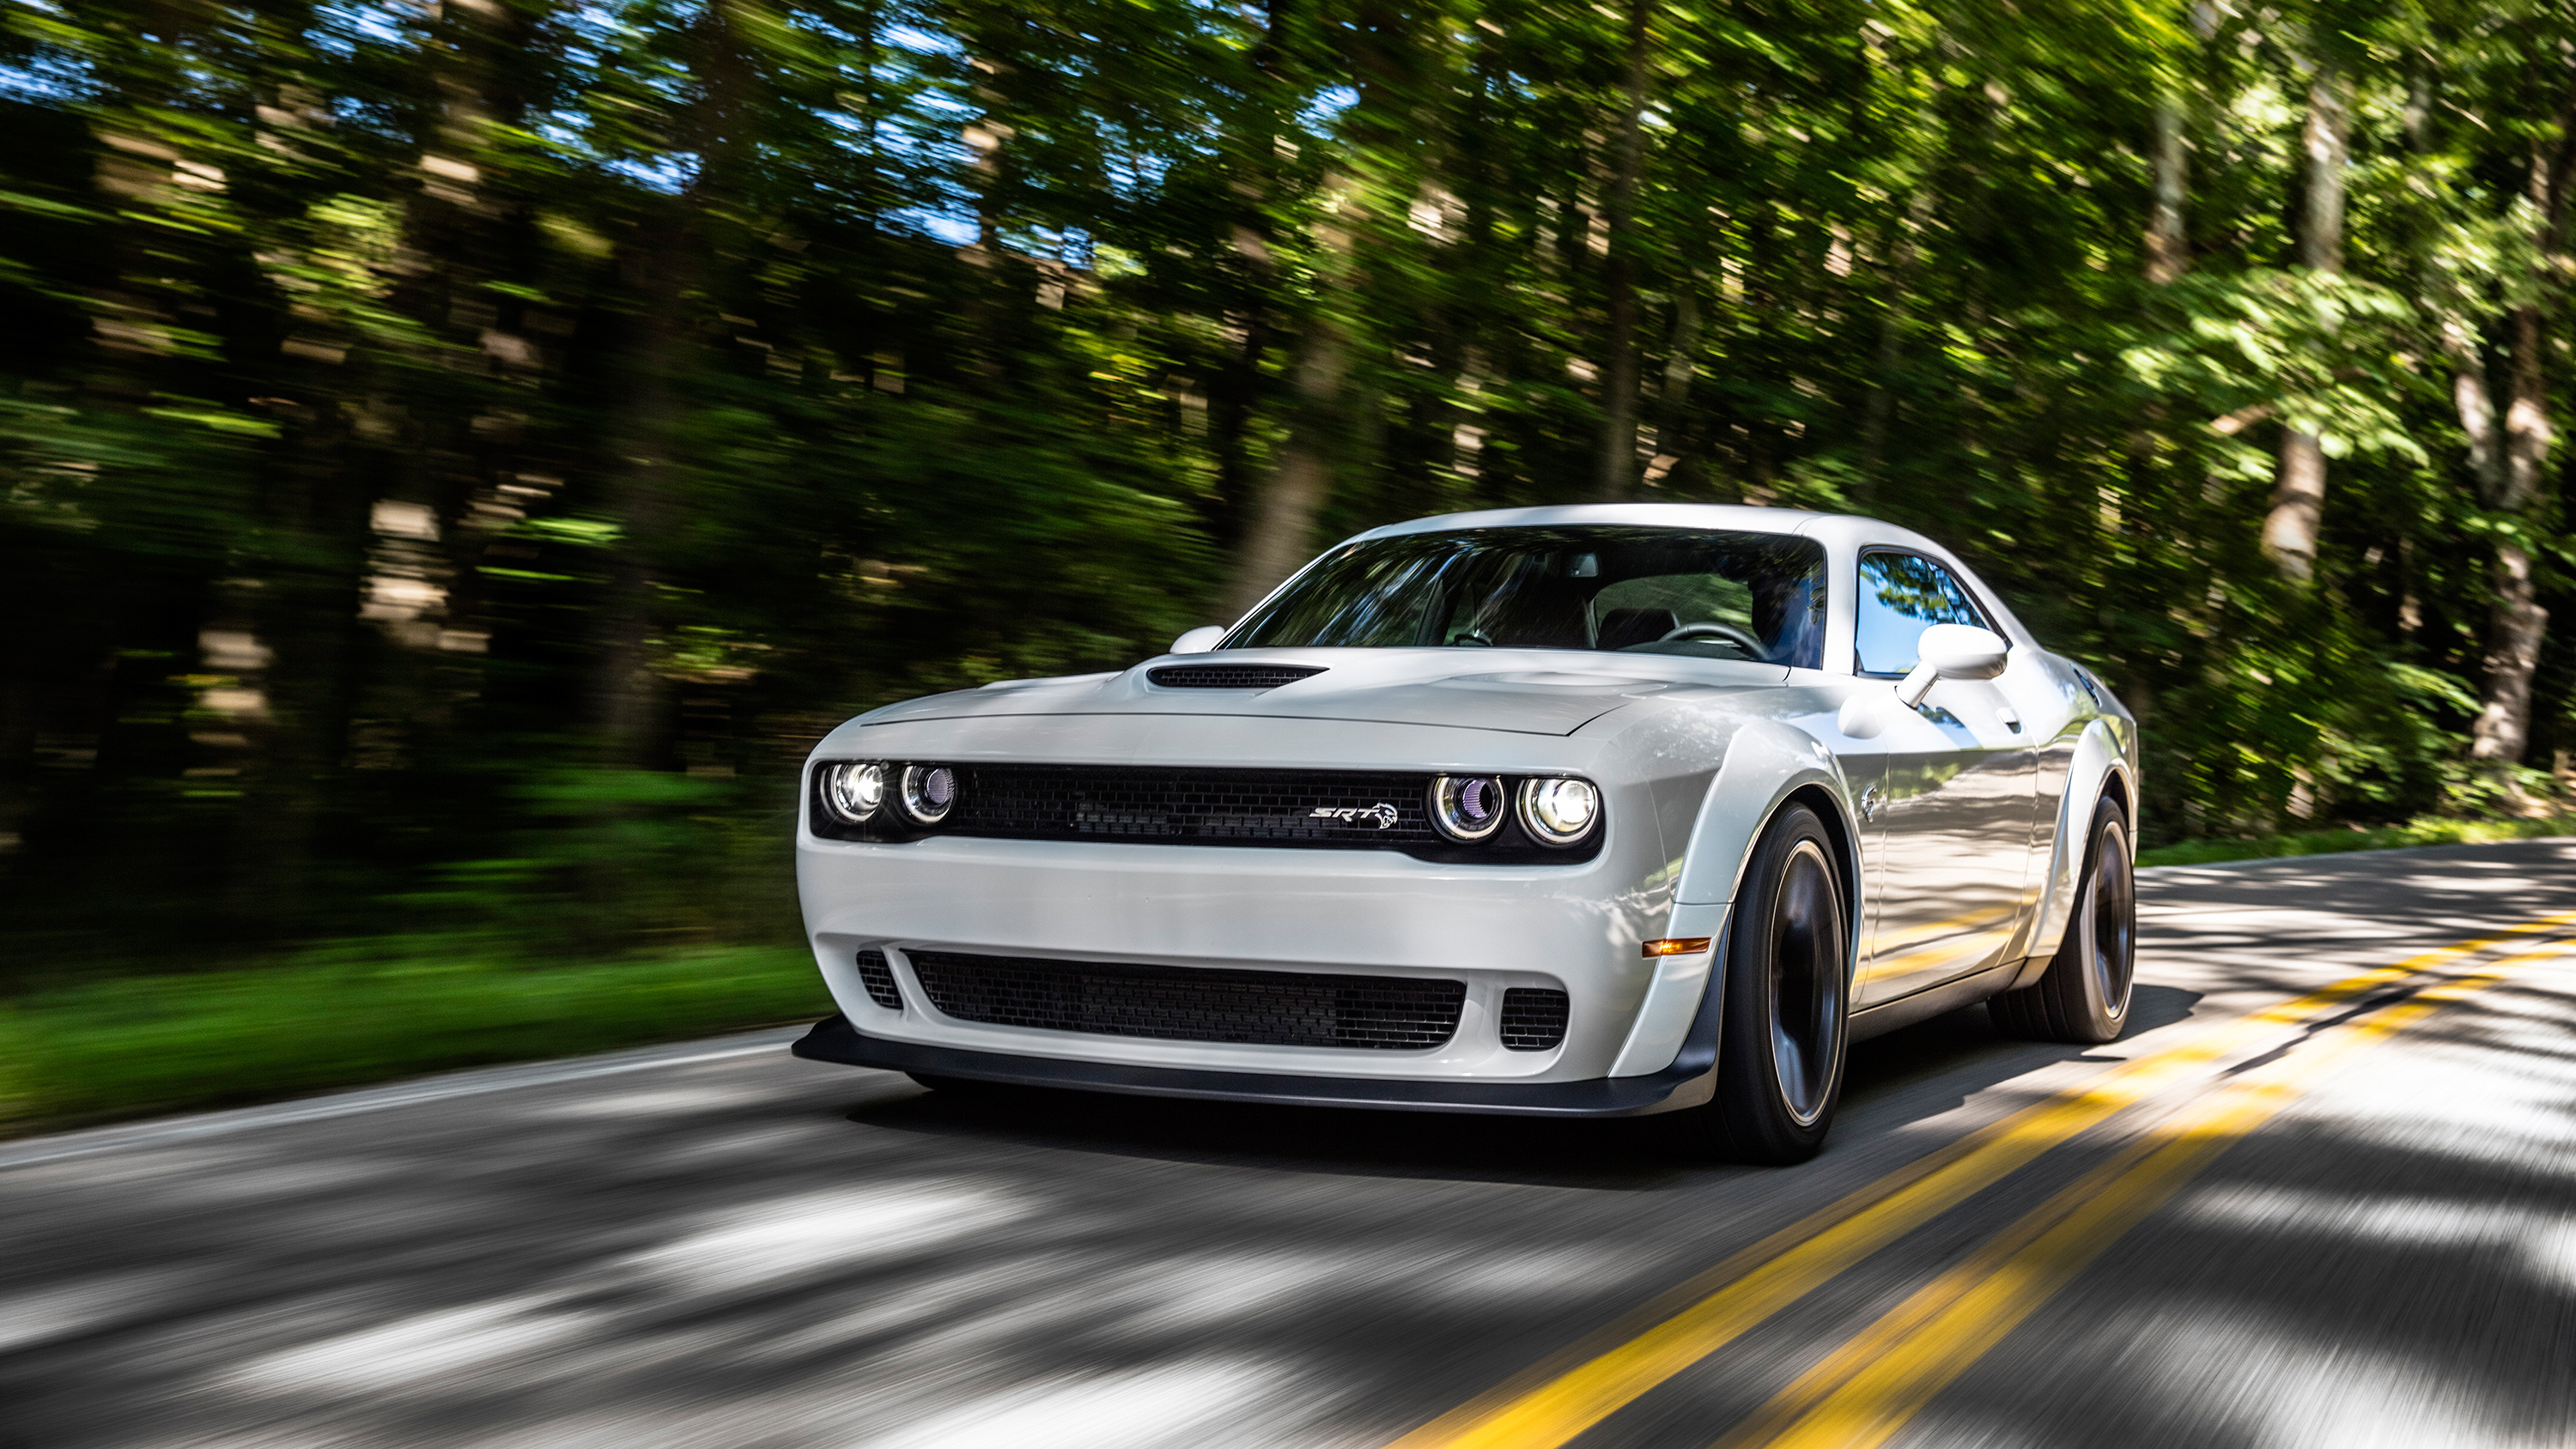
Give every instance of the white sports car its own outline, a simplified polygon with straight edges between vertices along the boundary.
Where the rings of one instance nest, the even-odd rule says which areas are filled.
[[[1290,1103],[1567,1116],[1675,1113],[1688,1139],[1738,1161],[1796,1162],[1819,1149],[1836,1108],[1848,1042],[1982,999],[2008,1031],[2088,1044],[2114,1038],[2129,1012],[2134,930],[2132,826],[2140,779],[2134,718],[2080,666],[2045,651],[1971,572],[1925,537],[1865,518],[1744,507],[1611,504],[1458,514],[1374,529],[1330,549],[1230,628],[1198,629],[1126,672],[1003,682],[877,709],[836,729],[808,760],[796,857],[806,930],[839,1012],[797,1044],[799,1056],[906,1072],[935,1089],[995,1083]]]

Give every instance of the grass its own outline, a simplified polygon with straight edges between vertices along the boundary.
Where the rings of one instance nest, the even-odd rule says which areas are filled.
[[[0,1005],[0,1136],[125,1117],[236,1104],[467,1066],[585,1053],[828,1014],[831,1007],[809,952],[797,948],[749,947],[688,952],[607,962],[533,967],[454,957],[308,961],[240,971],[114,979],[31,994]]]
[[[2239,860],[2287,857],[2435,845],[2468,844],[2576,834],[2576,816],[2476,821],[2425,819],[2377,829],[2339,829],[2238,839],[2208,839],[2182,842],[2138,853],[2139,866],[2197,865]]]

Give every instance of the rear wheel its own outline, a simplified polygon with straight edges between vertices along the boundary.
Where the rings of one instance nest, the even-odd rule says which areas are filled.
[[[2025,1038],[2092,1045],[2116,1040],[2128,1021],[2133,989],[2135,942],[2135,885],[2125,813],[2117,800],[2106,796],[2097,806],[2088,839],[2076,902],[2061,947],[2040,980],[2030,987],[1998,995],[1989,1002],[1990,1015],[2000,1030]]]
[[[1701,1148],[1729,1160],[1765,1164],[1805,1162],[1821,1149],[1838,1101],[1846,1058],[1848,918],[1831,840],[1813,809],[1795,803],[1780,812],[1754,852],[1727,936],[1720,1049],[1714,1101],[1689,1113],[1688,1130]]]

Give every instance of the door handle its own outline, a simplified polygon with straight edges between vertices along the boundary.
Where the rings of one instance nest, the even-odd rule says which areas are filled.
[[[1996,716],[2012,733],[2021,733],[2022,724],[2017,714],[2008,707],[1997,709]]]

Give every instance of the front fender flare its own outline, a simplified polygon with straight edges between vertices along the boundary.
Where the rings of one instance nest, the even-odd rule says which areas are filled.
[[[1704,795],[1682,863],[1666,936],[1712,939],[1708,952],[1662,958],[1609,1076],[1630,1077],[1684,1067],[1713,1070],[1723,992],[1708,989],[1724,957],[1726,934],[1751,847],[1791,795],[1812,788],[1831,801],[1828,826],[1838,838],[1854,926],[1846,972],[1858,958],[1860,858],[1846,781],[1832,752],[1810,735],[1773,720],[1749,724],[1736,734]]]
[[[1723,905],[1734,901],[1752,845],[1788,796],[1814,785],[1831,800],[1836,818],[1829,821],[1840,837],[1848,885],[1859,881],[1858,832],[1854,823],[1847,781],[1834,754],[1813,736],[1778,721],[1758,721],[1738,731],[1704,797],[1684,859],[1675,898],[1678,905]]]

